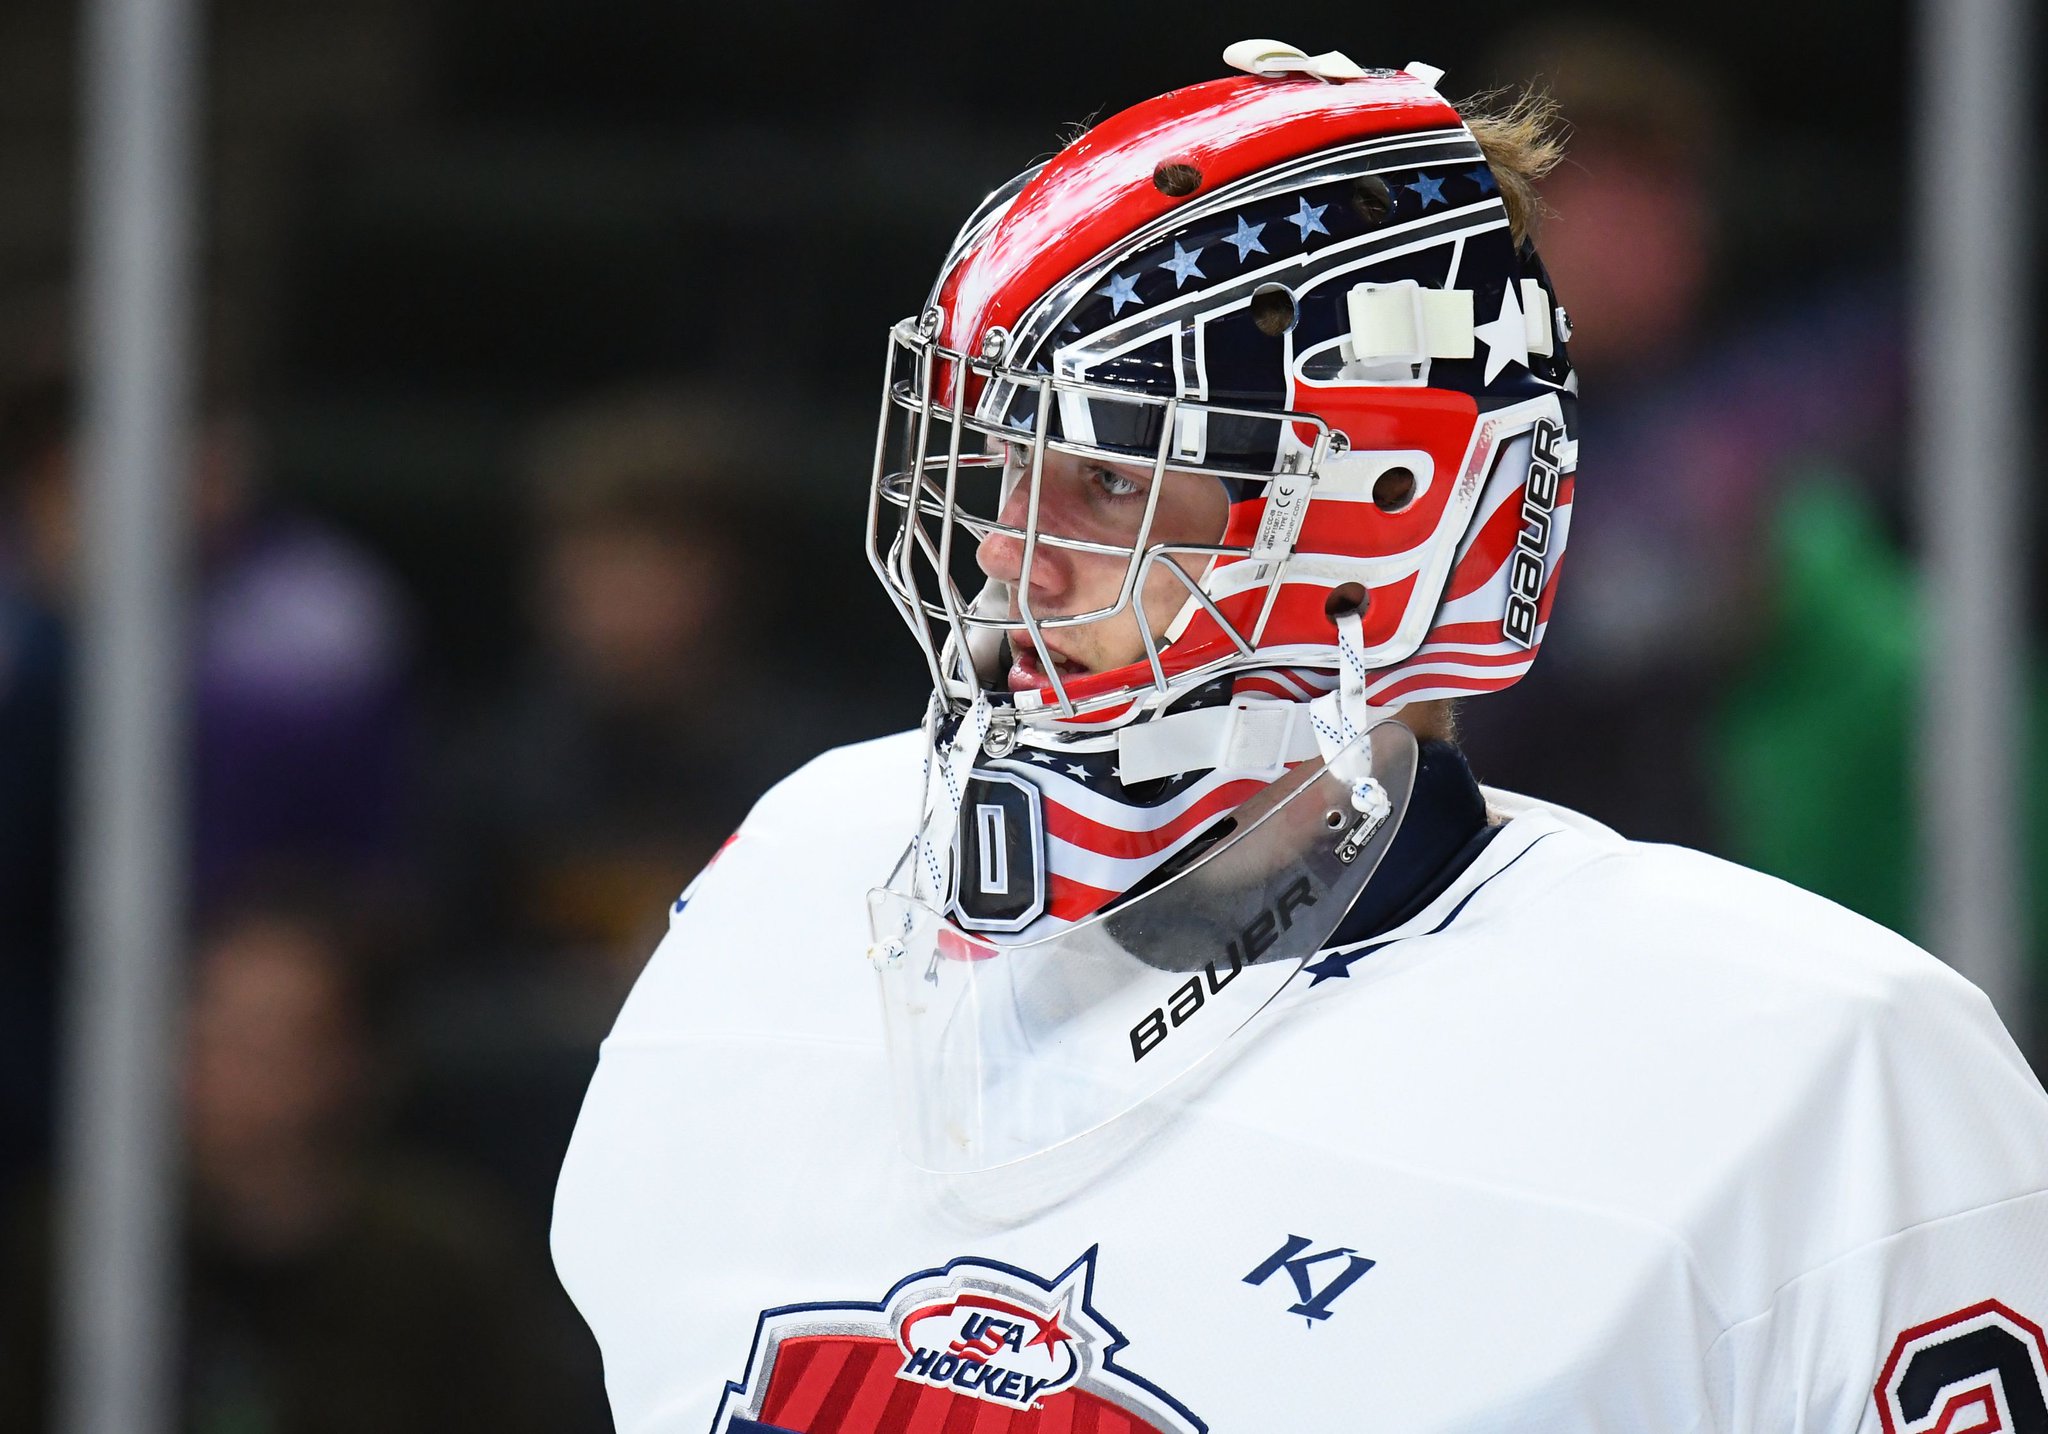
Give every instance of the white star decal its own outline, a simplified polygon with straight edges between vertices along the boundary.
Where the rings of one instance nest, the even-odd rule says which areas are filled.
[[[1188,277],[1205,277],[1197,266],[1197,261],[1204,248],[1199,246],[1192,251],[1185,251],[1179,241],[1174,242],[1174,256],[1157,267],[1175,274],[1177,290]]]
[[[1105,288],[1097,291],[1097,295],[1109,298],[1113,305],[1113,315],[1120,315],[1122,307],[1127,303],[1139,303],[1135,287],[1135,278],[1112,273]]]
[[[1305,198],[1299,198],[1299,210],[1295,216],[1290,216],[1288,221],[1296,225],[1300,230],[1302,242],[1306,243],[1310,233],[1321,233],[1327,236],[1330,232],[1323,223],[1321,217],[1327,209],[1327,205],[1310,207]]]
[[[1239,262],[1244,262],[1250,252],[1269,253],[1258,237],[1266,225],[1262,223],[1256,226],[1248,224],[1242,214],[1236,217],[1236,232],[1224,237],[1224,241],[1236,248]]]
[[[1527,368],[1528,356],[1526,323],[1517,301],[1516,284],[1510,281],[1503,288],[1501,311],[1496,319],[1474,326],[1473,335],[1487,344],[1488,352],[1483,380],[1490,385],[1510,361]]]
[[[1067,772],[1074,777],[1085,779],[1089,775],[1087,767],[1079,764],[1071,763],[1067,767]]]
[[[1056,763],[1056,758],[1049,753],[1040,750],[1032,749],[1025,753],[1026,760],[1048,764]]]

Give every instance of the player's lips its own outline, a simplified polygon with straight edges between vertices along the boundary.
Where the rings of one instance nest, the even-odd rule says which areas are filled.
[[[1051,686],[1043,663],[1028,631],[1018,629],[1007,633],[1011,662],[1007,677],[1008,689],[1014,693]],[[1086,665],[1067,657],[1048,641],[1045,646],[1060,677],[1067,679],[1083,675],[1090,670]]]

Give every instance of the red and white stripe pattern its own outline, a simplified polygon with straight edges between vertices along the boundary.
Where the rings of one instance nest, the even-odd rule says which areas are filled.
[[[991,766],[1027,777],[1043,796],[1047,905],[1043,916],[1020,934],[998,940],[1034,940],[1090,916],[1146,880],[1221,819],[1269,784],[1271,778],[1218,769],[1195,771],[1126,788],[1117,769],[1117,750],[1079,752],[1024,746]],[[1335,687],[1336,675],[1307,669],[1258,669],[1207,685],[1181,708],[1210,705],[1236,697],[1298,702],[1310,700]]]
[[[1374,673],[1367,685],[1367,698],[1376,707],[1395,708],[1421,701],[1461,697],[1501,690],[1521,678],[1533,663],[1547,627],[1570,528],[1575,473],[1563,473],[1552,512],[1534,639],[1526,648],[1508,639],[1503,629],[1512,561],[1524,527],[1523,508],[1528,467],[1521,463],[1498,464],[1481,503],[1481,515],[1466,531],[1430,629],[1414,653]]]
[[[1274,668],[1245,673],[1234,679],[1232,697],[1268,697],[1284,701],[1307,702],[1336,689],[1339,680],[1335,673],[1305,668]]]

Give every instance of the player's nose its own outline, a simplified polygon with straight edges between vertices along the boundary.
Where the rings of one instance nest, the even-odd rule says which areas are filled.
[[[1028,482],[1018,482],[1005,498],[996,520],[1003,526],[986,534],[977,547],[977,563],[987,576],[1017,588],[1026,584],[1026,531],[1029,515]],[[1071,583],[1071,564],[1067,551],[1042,541],[1047,533],[1057,531],[1047,521],[1048,501],[1042,499],[1038,521],[1039,541],[1031,546],[1029,590],[1034,606],[1057,601]]]

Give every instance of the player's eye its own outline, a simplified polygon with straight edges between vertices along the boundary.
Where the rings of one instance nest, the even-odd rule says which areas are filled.
[[[1144,492],[1144,485],[1136,479],[1107,468],[1098,467],[1091,470],[1091,476],[1105,495],[1114,498],[1132,497]]]

